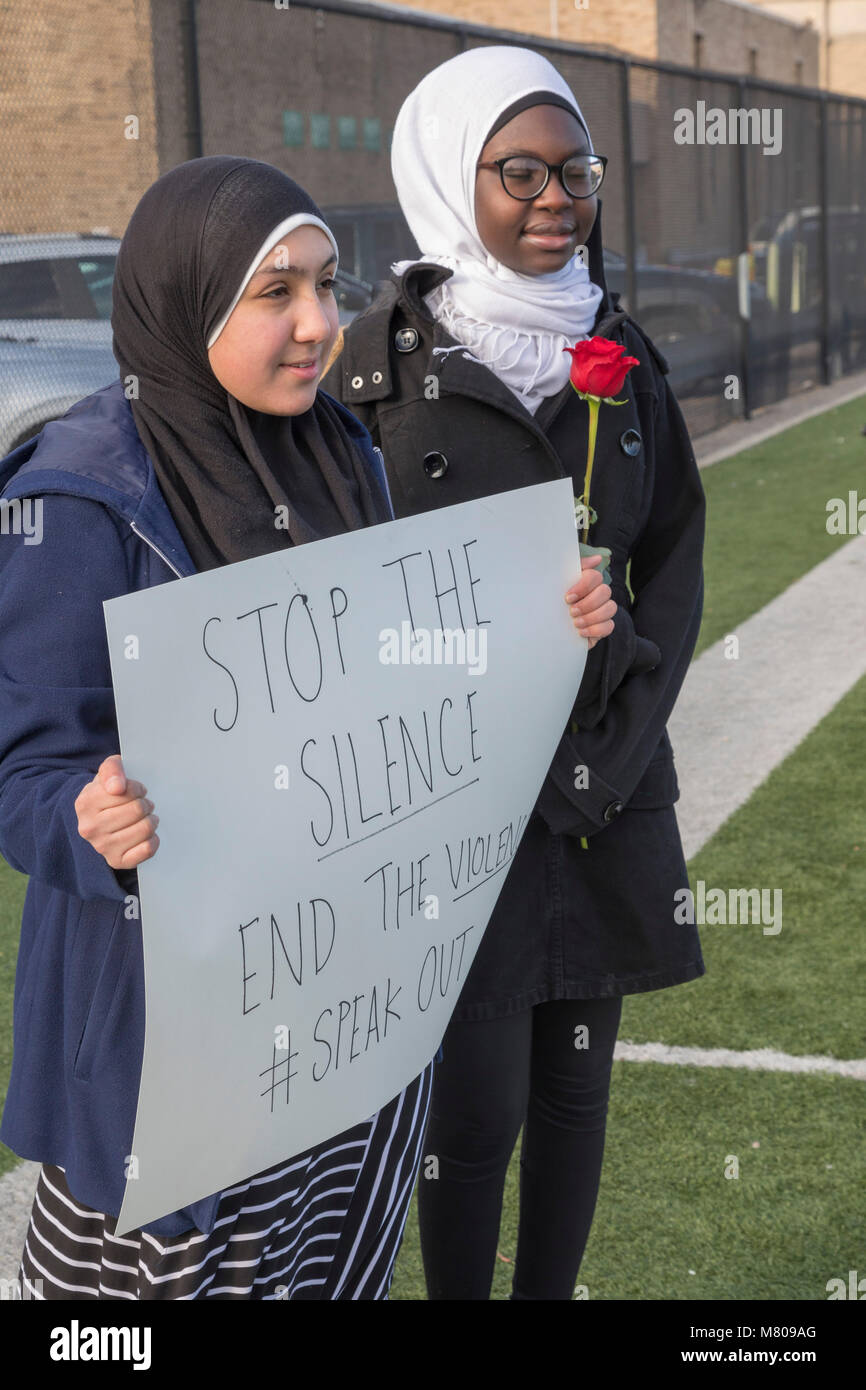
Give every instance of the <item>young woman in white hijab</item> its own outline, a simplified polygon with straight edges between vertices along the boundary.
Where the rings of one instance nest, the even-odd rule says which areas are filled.
[[[704,497],[687,432],[653,345],[612,305],[603,279],[598,190],[605,167],[572,91],[545,57],[524,48],[492,46],[467,51],[432,70],[405,100],[394,126],[392,168],[400,204],[421,252],[421,262],[398,262],[369,309],[352,323],[325,386],[358,413],[383,451],[395,513],[400,516],[570,474],[578,497],[583,489],[589,410],[569,387],[570,347],[583,338],[617,330],[626,351],[639,359],[618,395],[630,403],[601,407],[591,500],[598,513],[588,539],[609,549],[615,621],[591,651],[572,717],[520,843],[443,1042],[444,1061],[437,1067],[418,1200],[422,1250],[430,1299],[487,1299],[491,1292],[506,1170],[521,1127],[520,1211],[512,1299],[572,1299],[599,1188],[612,1060],[623,995],[688,981],[705,972],[696,929],[674,922],[675,893],[689,884],[672,802],[678,795],[666,722],[694,649],[701,616]]]

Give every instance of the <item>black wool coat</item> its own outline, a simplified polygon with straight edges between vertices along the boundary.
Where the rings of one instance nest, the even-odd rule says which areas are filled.
[[[593,333],[620,342],[638,360],[619,395],[628,405],[601,405],[590,501],[599,515],[589,530],[589,543],[611,548],[611,589],[618,606],[613,634],[596,644],[589,655],[574,707],[464,987],[454,1018],[481,1019],[509,1014],[551,999],[604,997],[667,987],[705,973],[696,927],[675,921],[676,890],[689,886],[674,808],[679,792],[666,726],[696,643],[702,612],[705,497],[685,423],[667,380],[665,359],[608,292],[603,277],[600,204],[588,245],[590,278],[604,290]],[[422,297],[452,273],[443,266],[416,264],[378,284],[375,301],[345,329],[344,345],[321,385],[359,416],[383,453],[396,517],[571,475],[575,497],[583,492],[589,412],[569,383],[532,415],[492,370],[475,360],[431,315]]]

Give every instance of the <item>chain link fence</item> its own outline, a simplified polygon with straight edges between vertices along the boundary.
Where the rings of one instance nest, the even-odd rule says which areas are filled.
[[[34,6],[29,0],[1,0],[0,28],[0,451],[5,451],[114,375],[109,319],[112,261],[129,215],[150,181],[180,161],[203,154],[241,154],[275,163],[308,189],[325,212],[341,247],[343,321],[361,308],[393,260],[418,253],[398,206],[390,172],[390,132],[404,96],[433,67],[467,47],[508,42],[534,47],[548,56],[576,92],[598,150],[610,159],[602,194],[607,283],[668,358],[673,382],[693,435],[709,431],[781,398],[866,365],[866,102],[797,88],[621,58],[405,9],[326,0],[91,0],[87,7]]]

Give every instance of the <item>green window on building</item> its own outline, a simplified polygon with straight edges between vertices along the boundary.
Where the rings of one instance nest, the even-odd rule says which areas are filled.
[[[286,146],[300,147],[304,145],[304,121],[303,112],[287,110],[282,112],[283,141]]]
[[[326,114],[310,114],[310,131],[312,147],[318,149],[326,149],[330,147],[330,116]]]
[[[366,151],[377,152],[381,149],[381,124],[379,118],[364,118],[363,123],[363,146]]]
[[[357,145],[357,124],[355,116],[342,116],[337,118],[338,142],[338,149],[355,149]]]

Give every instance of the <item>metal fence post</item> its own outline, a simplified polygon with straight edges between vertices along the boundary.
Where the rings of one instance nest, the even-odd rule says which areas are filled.
[[[737,145],[737,157],[739,192],[740,218],[739,226],[740,250],[738,257],[738,273],[739,275],[739,256],[749,256],[748,159],[746,141],[739,141]],[[740,324],[740,378],[742,391],[743,419],[751,419],[751,342],[750,319],[742,313],[738,295],[738,305]],[[747,84],[745,79],[740,78],[738,84],[738,99],[741,110],[747,107]]]
[[[182,0],[183,6],[180,18],[180,24],[183,52],[184,89],[187,118],[187,158],[191,159],[203,156],[196,14],[196,0]]]
[[[828,99],[825,91],[821,96],[818,109],[819,119],[819,187],[820,217],[819,245],[821,292],[820,347],[822,378],[824,386],[832,382],[830,334],[829,193],[828,187],[829,145]]]
[[[635,318],[638,313],[636,262],[634,171],[631,115],[631,61],[625,58],[622,62],[621,96],[623,135],[623,155],[625,170],[625,247],[626,269],[626,293],[629,313]]]

